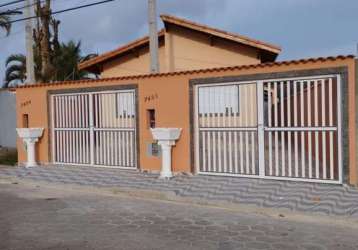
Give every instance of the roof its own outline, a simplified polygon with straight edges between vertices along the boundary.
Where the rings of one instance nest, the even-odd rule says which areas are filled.
[[[164,14],[160,16],[163,21],[165,25],[171,24],[194,30],[198,32],[202,32],[211,36],[217,37],[228,40],[233,42],[242,44],[259,49],[266,53],[266,57],[269,58],[268,61],[274,61],[277,56],[281,51],[281,48],[278,46],[257,40],[253,39],[237,34],[221,30],[197,23],[184,19],[169,15]],[[96,65],[104,62],[139,47],[149,45],[149,36],[144,37],[129,43],[114,50],[105,53],[93,58],[80,63],[78,66],[80,70],[87,69]],[[158,32],[158,38],[162,37],[165,33],[164,28]]]
[[[311,63],[323,62],[343,60],[349,59],[353,59],[356,57],[353,55],[339,55],[337,56],[310,58],[295,60],[276,62],[262,63],[258,64],[244,65],[212,68],[191,70],[173,72],[155,73],[125,76],[107,78],[95,79],[90,79],[70,81],[63,81],[48,83],[39,83],[28,85],[22,85],[11,89],[16,89],[29,88],[50,86],[57,85],[69,85],[85,83],[110,82],[121,80],[133,80],[146,78],[157,77],[173,76],[180,75],[186,75],[202,73],[219,72],[238,70],[264,68],[268,68],[278,66],[284,66],[297,65]]]
[[[204,25],[188,20],[170,15],[163,14],[160,16],[164,23],[168,23],[173,24],[184,27],[194,30],[202,32],[218,37],[236,42],[256,48],[268,51],[277,54],[281,52],[281,48],[279,46],[268,43],[250,38],[239,34],[229,32],[214,28]]]
[[[102,54],[85,61],[80,63],[78,66],[80,70],[82,70],[90,67],[97,64],[108,60],[112,58],[125,53],[139,47],[144,45],[149,44],[149,38],[150,37],[146,36],[139,39],[133,41],[123,46],[119,47],[116,49]],[[158,38],[159,38],[164,36],[164,29],[163,29],[158,32]]]

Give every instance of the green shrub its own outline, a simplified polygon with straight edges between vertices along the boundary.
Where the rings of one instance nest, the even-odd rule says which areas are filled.
[[[17,151],[12,150],[10,151],[2,152],[0,155],[0,165],[9,165],[13,166],[17,164],[18,160],[17,155]]]

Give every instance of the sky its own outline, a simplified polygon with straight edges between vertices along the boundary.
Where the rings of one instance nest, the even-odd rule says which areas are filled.
[[[281,46],[282,51],[277,60],[279,61],[311,57],[326,56],[357,54],[358,32],[358,0],[352,0],[157,0],[158,14],[164,13],[174,15],[217,28],[236,33]],[[114,2],[56,15],[61,22],[60,27],[60,41],[65,42],[69,40],[81,41],[83,54],[102,53],[116,48],[135,39],[145,36],[148,32],[147,11],[147,0],[115,0]],[[4,32],[0,31],[0,86],[4,76],[6,59],[10,54],[25,53],[24,21],[13,25],[11,34],[6,37]],[[99,1],[97,0],[52,0],[52,7],[53,11]],[[163,24],[158,16],[158,29],[162,28]],[[17,7],[25,4],[20,3],[8,7]],[[0,3],[10,2],[10,0],[0,0]]]

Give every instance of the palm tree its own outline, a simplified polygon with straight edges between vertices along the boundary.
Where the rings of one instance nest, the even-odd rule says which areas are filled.
[[[80,45],[81,47],[81,42],[70,41],[66,44],[62,43],[55,52],[54,59],[52,63],[55,67],[55,80],[61,81],[70,79],[75,80],[83,78],[87,72],[79,71],[77,65],[82,59]]]
[[[97,76],[91,74],[86,71],[78,70],[78,63],[91,58],[98,55],[94,54],[90,54],[85,56],[81,56],[80,42],[69,41],[68,43],[61,43],[52,56],[52,63],[55,69],[50,80],[50,81],[54,81],[75,80],[87,78],[93,78]],[[15,54],[8,57],[6,61],[6,66],[5,83],[4,87],[14,86],[20,84],[24,82],[26,78],[26,57],[22,54]],[[40,67],[41,65],[40,58],[37,54],[35,49],[35,75],[37,80],[42,80]]]
[[[22,54],[13,54],[8,57],[5,63],[6,67],[5,77],[4,88],[8,87],[11,85],[16,85],[25,81],[26,77],[26,56]]]
[[[7,35],[10,33],[11,25],[10,20],[10,16],[5,13],[0,13],[0,28],[4,30],[5,30]]]
[[[71,40],[67,43],[61,43],[58,48],[54,53],[53,60],[53,64],[55,67],[54,81],[76,80],[90,78],[97,77],[87,71],[81,70],[78,69],[78,64],[95,56],[98,54],[89,54],[82,57],[81,46],[81,42],[75,42]]]
[[[14,11],[10,11],[0,12],[0,29],[2,29],[6,31],[6,35],[9,35],[11,28],[11,20],[10,16],[13,15],[23,14],[22,13],[21,11],[16,11],[16,10]]]

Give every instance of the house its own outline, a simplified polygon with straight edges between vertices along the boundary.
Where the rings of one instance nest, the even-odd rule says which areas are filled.
[[[172,150],[172,171],[177,172],[189,172],[197,174],[285,180],[358,185],[358,169],[356,159],[356,106],[357,62],[354,56],[342,56],[275,62],[276,57],[281,50],[277,47],[170,16],[161,16],[166,28],[159,33],[161,73],[149,74],[148,38],[142,39],[113,51],[106,53],[81,64],[81,68],[100,74],[100,79],[48,83],[20,86],[16,88],[17,127],[44,127],[44,133],[38,144],[37,158],[42,164],[81,165],[92,167],[107,167],[137,170],[160,171],[161,160],[155,149],[150,127],[167,127],[182,128],[181,136]],[[21,140],[18,140],[19,163],[27,161]]]
[[[243,65],[271,62],[274,62],[281,50],[278,46],[239,35],[216,29],[180,18],[168,15],[161,15],[165,28],[158,32],[160,73],[209,68]],[[80,69],[89,71],[98,74],[102,77],[112,77],[143,74],[149,73],[150,64],[149,53],[149,38],[145,37],[130,43],[86,61],[78,65]]]
[[[0,148],[16,149],[16,129],[15,131],[16,123],[16,100],[15,93],[10,91],[7,89],[0,89],[0,144]]]

